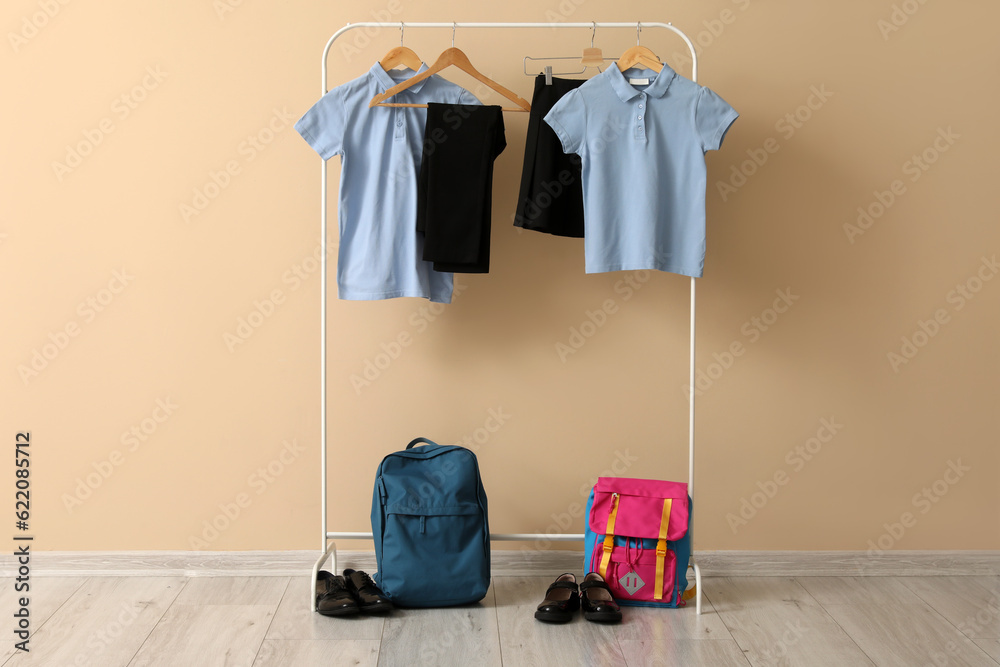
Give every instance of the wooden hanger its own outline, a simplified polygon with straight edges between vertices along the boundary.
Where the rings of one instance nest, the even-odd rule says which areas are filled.
[[[405,24],[401,23],[400,46],[392,49],[378,62],[386,72],[399,65],[403,65],[414,71],[418,70],[424,65],[422,61],[413,50],[407,47],[403,46],[403,39]]]
[[[622,55],[617,62],[618,69],[623,72],[628,69],[639,65],[647,69],[651,69],[657,72],[661,71],[663,67],[663,63],[659,60],[655,53],[648,48],[643,46],[637,45],[626,50]]]
[[[433,65],[428,69],[373,97],[368,107],[380,106],[426,108],[427,104],[399,103],[389,103],[383,102],[398,93],[442,70],[453,65],[462,70],[515,103],[518,107],[502,107],[506,111],[530,111],[530,105],[527,101],[501,85],[477,71],[467,56],[459,49],[453,46],[441,53]]]
[[[383,69],[388,71],[399,65],[403,65],[412,70],[417,71],[422,67],[423,62],[411,48],[400,46],[390,50],[379,62]]]

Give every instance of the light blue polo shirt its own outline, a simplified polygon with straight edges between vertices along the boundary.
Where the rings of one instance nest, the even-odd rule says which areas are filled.
[[[581,158],[584,199],[586,273],[596,273],[623,270],[652,269],[699,277],[703,274],[706,232],[705,219],[706,169],[704,155],[709,150],[717,150],[738,113],[716,93],[681,76],[665,65],[660,73],[644,68],[630,68],[623,73],[614,65],[561,98],[544,118],[557,134],[566,153],[578,153]]]
[[[434,302],[451,303],[453,274],[433,271],[431,262],[422,261],[423,237],[416,231],[417,177],[422,153],[427,110],[423,108],[397,107],[367,107],[373,96],[428,68],[425,63],[417,73],[410,69],[385,71],[377,61],[367,74],[328,91],[295,125],[296,130],[324,160],[340,153],[342,162],[338,216],[340,238],[337,267],[338,297],[348,300],[374,300],[401,297],[425,297]],[[468,90],[435,75],[396,95],[391,102],[481,104]]]

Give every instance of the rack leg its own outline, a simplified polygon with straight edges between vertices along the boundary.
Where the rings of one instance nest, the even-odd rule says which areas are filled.
[[[702,610],[702,584],[700,568],[692,558],[689,564],[689,568],[693,568],[695,576],[696,598],[696,614],[701,616]]]
[[[309,592],[310,596],[310,610],[316,613],[316,595],[315,595],[318,572],[323,563],[332,555],[333,561],[333,572],[337,572],[336,557],[336,542],[330,542],[327,548],[314,564],[311,575],[311,587]]]

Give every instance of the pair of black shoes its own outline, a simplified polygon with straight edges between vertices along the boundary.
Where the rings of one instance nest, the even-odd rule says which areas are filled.
[[[389,612],[394,606],[378,588],[367,573],[347,568],[342,576],[322,570],[318,572],[316,588],[316,604],[318,613],[328,616],[351,616],[362,612],[375,614]]]
[[[582,607],[584,618],[589,621],[603,623],[619,623],[622,619],[621,609],[613,598],[610,589],[600,573],[593,572],[586,575],[583,581],[578,585],[574,574],[568,573],[559,576],[547,589],[545,599],[537,607],[534,616],[537,620],[552,623],[565,623],[571,621],[576,610]]]

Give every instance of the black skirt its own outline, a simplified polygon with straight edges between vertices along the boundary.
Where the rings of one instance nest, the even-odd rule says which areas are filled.
[[[578,155],[564,153],[558,137],[543,119],[550,109],[566,94],[583,84],[587,80],[552,78],[551,86],[546,84],[544,74],[536,77],[528,124],[520,189],[514,223],[516,227],[567,237],[584,237],[583,198],[580,159]]]
[[[489,273],[493,167],[494,159],[501,154],[506,145],[501,106],[429,103],[417,191],[417,230],[424,234],[423,260],[432,262],[435,271],[466,273]]]

